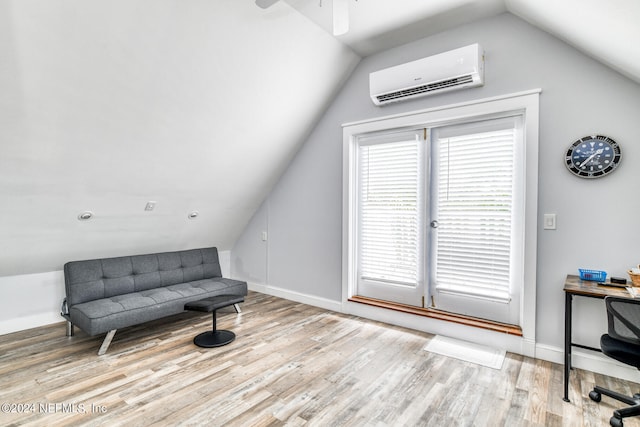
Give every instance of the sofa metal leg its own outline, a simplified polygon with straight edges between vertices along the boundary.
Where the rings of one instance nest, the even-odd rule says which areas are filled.
[[[74,327],[72,322],[71,321],[67,321],[66,324],[66,335],[67,337],[71,337],[74,336]]]
[[[106,353],[107,350],[117,330],[118,329],[114,329],[114,330],[109,331],[106,335],[104,340],[98,352],[99,357],[100,356]]]
[[[241,313],[241,310],[239,305],[238,304],[234,304],[234,306],[236,313]]]

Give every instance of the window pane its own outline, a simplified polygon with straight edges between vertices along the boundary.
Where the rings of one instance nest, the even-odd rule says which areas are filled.
[[[359,272],[360,278],[415,286],[418,280],[419,201],[420,197],[419,142],[414,132],[413,139],[387,143],[378,143],[359,147]]]
[[[513,223],[513,198],[516,130],[512,120],[510,128],[457,135],[437,138],[437,216],[436,275],[437,289],[506,300],[510,299],[511,269],[511,247]],[[456,134],[449,129],[448,134]]]

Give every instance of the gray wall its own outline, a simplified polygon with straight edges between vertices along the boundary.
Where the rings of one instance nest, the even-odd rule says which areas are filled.
[[[638,193],[640,146],[638,139],[640,111],[640,86],[564,43],[509,14],[503,14],[430,37],[366,58],[361,62],[233,248],[231,266],[234,277],[303,294],[337,301],[341,299],[342,149],[342,124],[349,122],[538,88],[542,89],[540,100],[540,126],[537,297],[537,343],[556,348],[561,346],[563,318],[563,282],[567,273],[576,273],[579,267],[602,269],[623,277],[626,269],[640,262],[640,220],[640,197]],[[374,106],[368,96],[368,74],[373,71],[477,42],[484,47],[486,55],[485,87],[433,96],[380,108]],[[598,180],[585,180],[572,176],[563,165],[564,152],[574,140],[593,133],[608,135],[621,144],[624,156],[621,167],[611,175]],[[595,344],[604,326],[604,309],[601,301],[577,301],[575,333],[580,340]],[[557,213],[557,230],[542,230],[542,213]],[[261,231],[269,231],[267,243],[260,239]]]

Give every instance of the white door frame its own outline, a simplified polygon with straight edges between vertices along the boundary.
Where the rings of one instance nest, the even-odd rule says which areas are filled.
[[[360,134],[398,128],[443,125],[483,115],[520,112],[524,114],[526,172],[525,173],[525,224],[522,237],[525,242],[525,260],[523,272],[523,287],[521,297],[520,323],[524,339],[530,347],[535,345],[536,294],[537,210],[539,96],[541,89],[522,92],[401,114],[343,124],[343,271],[342,275],[343,305],[353,296],[356,277],[354,263],[356,252],[354,188],[356,178],[353,163],[356,136]]]

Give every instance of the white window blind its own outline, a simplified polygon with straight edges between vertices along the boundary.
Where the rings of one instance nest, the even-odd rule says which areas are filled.
[[[370,280],[415,287],[419,279],[420,250],[419,221],[422,184],[422,174],[420,162],[420,141],[416,131],[384,138],[384,142],[376,141],[376,138],[365,139],[359,147],[358,165],[359,207],[359,275],[361,280]]]
[[[512,267],[511,259],[514,215],[514,179],[515,149],[517,129],[515,118],[495,120],[489,123],[452,127],[437,133],[437,201],[436,290],[506,301],[511,299]]]

